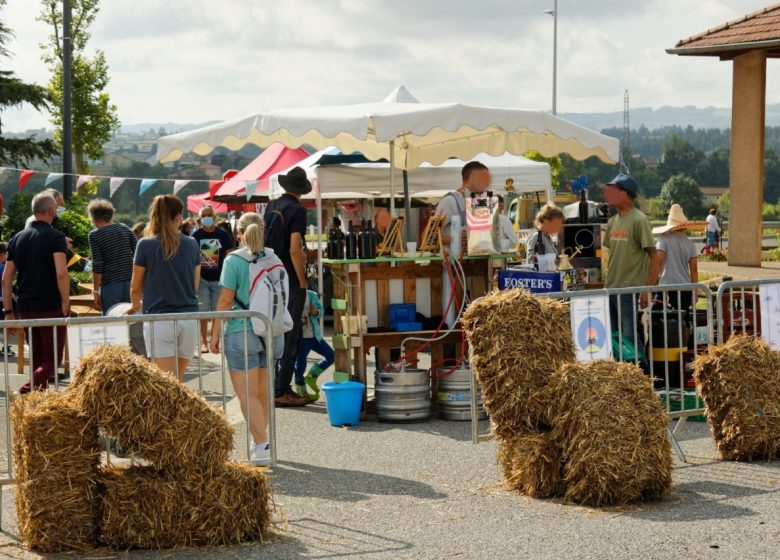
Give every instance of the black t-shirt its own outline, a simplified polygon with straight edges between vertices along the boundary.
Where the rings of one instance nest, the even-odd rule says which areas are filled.
[[[291,288],[296,285],[295,279],[298,278],[290,256],[290,240],[293,233],[298,232],[301,236],[302,243],[305,238],[306,228],[306,210],[294,196],[285,193],[279,198],[268,203],[265,212],[265,219],[267,223],[270,211],[277,210],[281,212],[284,218],[287,242],[286,241],[284,251],[277,255],[282,261],[291,280]]]
[[[222,267],[228,251],[234,248],[233,243],[226,231],[217,226],[212,232],[207,232],[202,228],[195,231],[191,235],[198,243],[200,254],[201,278],[210,282],[219,281]]]
[[[7,261],[13,261],[17,271],[17,306],[20,311],[46,312],[59,310],[62,304],[58,287],[53,253],[67,254],[66,236],[43,221],[34,221],[31,226],[16,234],[8,243]]]

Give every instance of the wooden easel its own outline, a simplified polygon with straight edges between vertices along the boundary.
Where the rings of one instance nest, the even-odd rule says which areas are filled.
[[[423,232],[417,249],[422,252],[429,252],[435,254],[444,254],[443,247],[443,233],[446,216],[438,214],[430,218]]]
[[[386,233],[383,241],[377,248],[377,257],[380,257],[386,254],[391,257],[393,252],[404,254],[406,250],[403,240],[402,231],[405,217],[401,216],[393,219]]]

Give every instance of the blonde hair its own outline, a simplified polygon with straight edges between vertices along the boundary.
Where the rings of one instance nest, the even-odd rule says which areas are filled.
[[[264,248],[264,222],[262,218],[258,213],[250,212],[242,215],[239,219],[236,227],[237,233],[241,235],[242,240],[246,247],[253,253],[260,253]]]
[[[144,237],[157,236],[161,245],[163,256],[166,261],[173,259],[177,252],[180,244],[180,233],[176,225],[176,218],[182,214],[184,207],[182,202],[178,197],[171,195],[159,195],[154,198],[149,210],[150,219],[144,231]]]
[[[561,209],[553,205],[547,204],[541,208],[536,215],[534,222],[535,227],[540,228],[544,222],[556,219],[564,220],[564,215]]]

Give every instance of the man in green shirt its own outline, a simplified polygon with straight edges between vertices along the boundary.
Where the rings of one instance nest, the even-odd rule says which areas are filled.
[[[606,288],[620,288],[644,286],[654,284],[658,274],[653,272],[657,266],[655,243],[648,218],[633,205],[638,189],[636,182],[628,175],[620,173],[604,187],[603,193],[606,203],[618,211],[607,224],[603,245],[609,250],[609,254],[606,284]],[[638,321],[636,296],[632,294],[617,296],[610,296],[610,310],[612,329],[619,328],[625,342],[633,346],[636,354],[637,346],[642,347],[644,338],[641,325]],[[640,306],[645,308],[649,293],[643,293],[639,299]],[[616,357],[619,357],[619,350],[615,349]],[[633,337],[636,328],[637,340]]]

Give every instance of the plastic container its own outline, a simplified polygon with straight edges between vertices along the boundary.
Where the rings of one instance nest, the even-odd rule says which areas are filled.
[[[399,332],[418,331],[422,331],[422,322],[416,322],[412,321],[410,322],[397,322],[392,325],[395,330]]]
[[[405,322],[414,322],[416,319],[416,304],[405,304],[390,304],[389,320],[392,325]]]
[[[360,383],[351,381],[341,383],[327,382],[322,387],[326,400],[326,406],[330,424],[335,427],[339,427],[347,425],[352,426],[359,426],[361,408],[365,389],[364,385]]]

